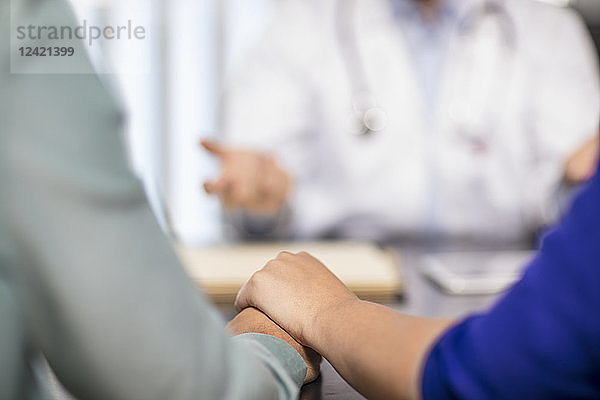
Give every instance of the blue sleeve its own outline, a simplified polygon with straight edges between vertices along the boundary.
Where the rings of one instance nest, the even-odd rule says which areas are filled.
[[[577,198],[572,209],[561,225],[546,237],[541,250],[529,267],[522,280],[486,314],[471,317],[449,330],[438,342],[431,351],[425,365],[422,385],[423,399],[562,399],[567,398],[600,399],[600,177],[597,173],[594,179]]]

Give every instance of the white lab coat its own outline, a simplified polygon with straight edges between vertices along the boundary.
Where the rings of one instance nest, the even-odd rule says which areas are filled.
[[[475,86],[483,89],[491,81],[494,94],[472,102],[499,109],[493,116],[475,118],[475,137],[485,137],[487,152],[474,151],[473,142],[458,134],[453,116],[465,93],[464,80],[457,79],[464,66],[464,39],[455,36],[443,77],[435,117],[427,119],[413,61],[405,40],[391,12],[389,0],[358,0],[355,31],[371,91],[389,116],[386,130],[366,138],[351,134],[352,89],[335,29],[335,0],[288,0],[281,5],[276,20],[252,55],[229,81],[226,97],[225,132],[230,144],[274,153],[296,181],[290,203],[292,211],[291,228],[297,237],[313,237],[335,231],[349,237],[374,238],[400,234],[417,236],[433,232],[456,237],[485,237],[495,240],[518,240],[556,215],[552,206],[565,158],[596,132],[600,115],[598,67],[591,41],[580,18],[573,12],[529,0],[507,0],[506,7],[515,28],[516,45],[510,66],[487,77],[482,73]],[[478,33],[479,49],[467,52],[475,62],[492,60],[501,44],[482,24]],[[472,6],[483,0],[464,0]]]

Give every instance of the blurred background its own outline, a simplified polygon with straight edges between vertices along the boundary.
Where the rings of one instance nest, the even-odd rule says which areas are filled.
[[[155,212],[165,230],[187,244],[200,245],[221,242],[224,237],[221,208],[218,199],[206,196],[201,183],[218,174],[219,166],[213,157],[199,149],[198,142],[201,138],[218,138],[223,126],[224,105],[227,101],[224,85],[229,76],[243,65],[249,54],[263,36],[282,0],[72,0],[77,13],[82,18],[102,24],[119,23],[131,19],[137,24],[146,26],[151,35],[137,53],[121,51],[118,40],[94,49],[92,56],[99,71],[110,72],[114,65],[129,65],[132,72],[110,75],[128,115],[127,131],[132,164],[145,184]],[[559,7],[573,7],[584,17],[597,45],[600,45],[600,0],[544,0]]]
[[[110,75],[128,113],[127,136],[129,140],[132,165],[144,182],[153,207],[164,229],[187,243],[202,244],[218,242],[222,238],[219,200],[209,198],[202,189],[202,182],[217,172],[216,160],[198,150],[198,140],[217,136],[220,127],[223,80],[228,70],[241,61],[248,50],[260,37],[273,9],[275,0],[132,0],[115,1],[107,0],[71,0],[79,18],[104,25],[122,24],[128,20],[146,27],[148,39],[138,53],[124,53],[119,47],[119,41],[105,42],[103,47],[94,49],[91,55],[99,70],[108,73],[126,64],[130,73],[115,73]]]

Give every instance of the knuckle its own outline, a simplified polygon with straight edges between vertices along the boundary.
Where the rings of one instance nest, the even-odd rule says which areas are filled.
[[[259,289],[261,285],[261,277],[253,274],[251,278],[247,281],[238,294],[238,299],[247,299],[252,297]]]
[[[267,273],[273,270],[279,269],[280,263],[277,258],[272,260],[268,261],[264,268],[263,268],[262,272]]]
[[[277,259],[284,259],[289,258],[294,256],[293,253],[292,253],[288,251],[282,251],[278,254]]]
[[[268,265],[262,269],[255,272],[250,280],[250,284],[251,284],[253,289],[256,289],[265,286],[272,279],[272,275],[269,270]]]
[[[253,286],[254,287],[261,282],[264,278],[264,274],[263,270],[259,270],[259,271],[254,272],[249,281],[249,284]]]

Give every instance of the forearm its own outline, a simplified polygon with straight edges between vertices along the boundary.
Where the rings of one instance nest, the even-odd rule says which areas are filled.
[[[369,399],[420,399],[420,374],[426,354],[434,342],[449,326],[451,322],[413,317],[401,314],[383,306],[361,301],[357,301],[341,306],[327,315],[321,315],[315,326],[314,335],[307,344],[323,355],[350,384]]]

